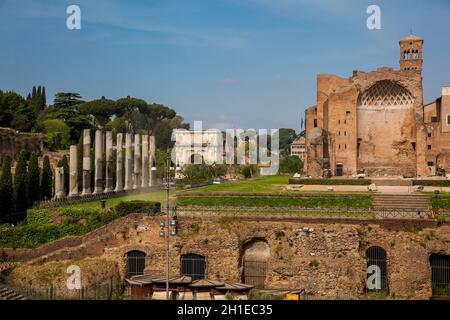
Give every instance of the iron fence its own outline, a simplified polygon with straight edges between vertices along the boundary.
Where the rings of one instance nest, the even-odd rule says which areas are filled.
[[[83,286],[79,289],[70,290],[51,284],[44,286],[38,287],[31,284],[27,285],[9,284],[6,286],[13,291],[26,297],[31,300],[112,300],[121,295],[123,287],[115,277],[108,277],[99,281]]]
[[[286,207],[248,207],[238,206],[234,207],[226,206],[178,206],[175,211],[181,215],[187,215],[204,216],[220,214],[230,216],[241,216],[247,214],[259,214],[289,217],[290,216],[296,217],[301,216],[305,216],[331,218],[335,217],[339,218],[368,219],[366,218],[377,219],[432,219],[438,215],[443,215],[443,213],[437,213],[431,210],[424,210],[413,208],[357,208],[353,207],[349,208],[340,207],[320,208]]]
[[[267,262],[259,260],[249,260],[245,259],[244,264],[243,279],[245,284],[253,285],[256,288],[265,288],[265,283],[267,271]]]
[[[68,206],[74,204],[86,202],[95,201],[135,194],[146,193],[146,192],[155,191],[159,190],[159,187],[147,187],[149,188],[144,188],[137,190],[114,192],[105,193],[94,195],[95,194],[87,195],[80,195],[73,197],[67,198],[69,197],[58,199],[52,199],[38,202],[33,205],[33,209],[45,209],[58,207],[63,206]]]
[[[430,263],[432,271],[432,299],[443,299],[450,300],[450,256],[438,255],[433,254],[430,258]]]
[[[186,254],[181,256],[180,260],[181,264],[181,274],[187,276],[192,277],[193,281],[205,278],[206,268],[206,257],[194,254]]]

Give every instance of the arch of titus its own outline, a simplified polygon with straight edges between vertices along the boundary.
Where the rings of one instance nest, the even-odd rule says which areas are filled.
[[[156,186],[155,163],[156,163],[155,156],[156,148],[154,136],[135,134],[136,135],[118,133],[116,137],[116,146],[113,145],[113,135],[111,131],[103,132],[99,130],[95,132],[94,159],[94,168],[91,167],[91,131],[88,129],[83,131],[83,159],[78,159],[77,145],[70,146],[70,161],[69,198],[118,192],[137,190],[145,188]],[[58,199],[65,196],[64,189],[64,171],[62,167],[55,170],[55,198]],[[82,161],[82,192],[79,194],[78,177],[78,161]],[[113,173],[113,153],[116,152],[116,169]],[[91,175],[94,174],[94,185],[91,187]],[[113,175],[117,176],[115,185],[113,185]]]

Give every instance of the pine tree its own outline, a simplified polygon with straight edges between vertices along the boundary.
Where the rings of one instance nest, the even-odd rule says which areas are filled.
[[[41,184],[40,188],[41,192],[41,199],[46,200],[44,199],[50,200],[53,196],[53,173],[50,165],[50,161],[48,156],[45,156],[44,159],[42,172],[41,179]]]
[[[14,189],[15,215],[16,221],[20,221],[22,216],[26,215],[26,211],[28,208],[28,203],[29,201],[28,196],[27,173],[27,154],[23,149],[19,154],[17,161],[15,173],[14,178]]]
[[[63,168],[64,170],[64,191],[66,195],[69,193],[69,189],[70,171],[68,159],[66,155],[64,155],[62,159],[58,162],[58,167]]]
[[[8,222],[7,218],[11,213],[13,209],[13,185],[11,169],[11,158],[8,156],[6,156],[3,162],[2,169],[2,174],[0,178],[0,223]]]
[[[31,156],[29,163],[27,180],[28,188],[29,205],[31,206],[37,201],[39,201],[40,197],[40,169],[38,163],[38,156],[35,152]]]

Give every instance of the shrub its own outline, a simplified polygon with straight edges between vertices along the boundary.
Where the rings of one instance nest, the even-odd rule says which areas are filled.
[[[45,210],[30,209],[27,213],[26,223],[29,225],[41,225],[48,224],[52,223],[52,220],[49,214],[48,210],[43,209]]]
[[[289,180],[289,184],[294,185],[347,185],[362,186],[366,186],[370,185],[373,181],[366,179],[294,179],[294,178]]]
[[[143,201],[136,200],[136,201],[121,202],[121,203],[114,207],[114,211],[116,212],[118,216],[125,216],[129,214],[136,213],[146,213],[153,214],[161,212],[161,202]]]
[[[415,186],[420,185],[424,186],[437,187],[450,187],[450,180],[413,180],[413,185]]]

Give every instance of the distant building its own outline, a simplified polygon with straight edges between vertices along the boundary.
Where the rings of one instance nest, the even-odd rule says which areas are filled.
[[[400,40],[400,71],[385,66],[371,72],[354,71],[351,78],[343,78],[328,74],[320,74],[317,78],[317,104],[306,110],[306,143],[307,155],[304,168],[311,177],[320,177],[330,174],[336,176],[349,176],[361,173],[371,176],[381,176],[426,177],[450,172],[450,88],[444,87],[442,91],[442,97],[432,103],[424,105],[423,100],[422,71],[423,62],[422,57],[423,39],[412,34]]]
[[[296,140],[291,144],[290,156],[297,156],[303,161],[305,161],[306,157],[306,140],[305,138],[301,138]]]

